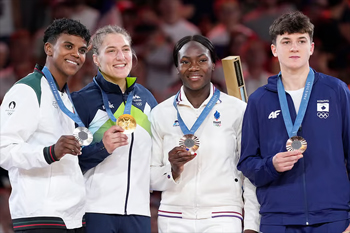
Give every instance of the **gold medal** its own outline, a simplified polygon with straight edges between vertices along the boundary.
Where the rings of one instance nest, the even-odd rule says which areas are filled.
[[[292,136],[294,137],[289,138],[286,143],[286,147],[287,151],[292,151],[299,150],[303,153],[307,148],[307,143],[305,139],[303,137],[299,136]]]
[[[73,135],[79,142],[80,146],[86,146],[90,145],[93,139],[93,136],[91,132],[85,127],[78,127],[73,131]]]
[[[185,146],[187,150],[193,153],[199,148],[199,144],[200,144],[198,137],[192,134],[185,134],[179,141],[179,145],[181,146]]]
[[[126,133],[126,134],[134,132],[136,128],[136,121],[133,116],[132,116],[129,114],[124,114],[117,118],[116,124],[124,129],[124,133]]]

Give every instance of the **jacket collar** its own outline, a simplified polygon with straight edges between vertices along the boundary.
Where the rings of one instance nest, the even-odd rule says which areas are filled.
[[[279,74],[272,76],[268,78],[268,84],[265,85],[265,88],[270,91],[277,92],[277,81],[279,77]],[[319,80],[319,73],[317,72],[313,69],[315,75],[314,84]]]
[[[33,72],[35,73],[39,73],[46,78],[43,72],[42,73],[42,68],[43,70],[44,66],[37,64],[36,64]],[[65,92],[66,87],[67,83],[65,83],[65,84],[62,89],[63,90],[60,90],[57,82],[54,76],[52,75],[53,78],[56,85],[57,90],[61,92]]]
[[[183,86],[181,86],[180,92],[176,100],[178,105],[183,105],[193,107],[192,105],[187,98],[183,88]],[[210,100],[213,95],[214,92],[216,88],[211,82],[210,85],[210,94],[206,100],[201,104],[200,108],[206,106]],[[217,103],[221,103],[222,102],[220,98],[219,98],[217,102]]]
[[[113,83],[108,81],[103,77],[103,76],[99,69],[98,72],[96,76],[95,75],[96,80],[102,89],[107,93],[113,93],[122,94],[122,92],[119,86],[119,85]],[[136,83],[136,77],[126,77],[126,85],[127,87],[125,93],[128,93],[132,91],[133,90]]]

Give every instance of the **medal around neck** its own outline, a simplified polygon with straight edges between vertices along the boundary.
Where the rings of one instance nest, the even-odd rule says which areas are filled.
[[[91,132],[85,127],[77,127],[73,132],[73,136],[78,140],[80,145],[82,146],[86,146],[90,145],[93,139],[93,136]]]
[[[194,152],[198,150],[200,143],[198,137],[192,134],[185,134],[179,141],[179,145],[182,146],[186,147],[186,150],[190,151],[192,153],[196,153]]]
[[[303,153],[307,148],[307,143],[305,139],[303,137],[299,136],[292,136],[294,137],[289,138],[286,143],[286,147],[287,151],[292,151],[299,150]]]
[[[134,132],[136,128],[136,121],[132,115],[128,114],[124,114],[117,118],[116,124],[124,129],[124,132],[122,133],[128,134]]]

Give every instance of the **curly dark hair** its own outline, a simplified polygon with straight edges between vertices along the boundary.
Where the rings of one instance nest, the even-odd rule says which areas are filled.
[[[269,29],[269,33],[273,44],[276,44],[276,39],[278,35],[282,35],[285,33],[291,34],[296,33],[308,33],[310,37],[311,41],[313,40],[314,26],[310,21],[310,19],[305,15],[299,11],[296,11],[292,12],[286,13],[277,18],[272,24]]]
[[[215,63],[218,58],[215,52],[215,50],[214,46],[210,40],[204,36],[200,35],[193,35],[191,36],[186,36],[179,40],[174,47],[173,52],[173,60],[175,67],[178,67],[178,53],[184,45],[191,41],[194,41],[199,43],[206,47],[209,50],[211,58],[213,63]]]
[[[82,38],[86,41],[87,44],[89,44],[91,36],[89,31],[84,25],[79,22],[75,20],[64,18],[60,18],[62,19],[57,19],[53,21],[53,23],[48,26],[44,33],[44,37],[43,39],[44,43],[48,42],[53,43],[55,43],[60,34],[64,33],[66,34],[78,36]]]

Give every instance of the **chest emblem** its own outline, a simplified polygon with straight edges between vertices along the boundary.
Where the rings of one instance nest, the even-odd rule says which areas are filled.
[[[317,116],[321,119],[327,119],[329,116],[329,100],[317,100]]]
[[[179,126],[179,124],[178,120],[175,120],[173,126],[173,127],[178,126]]]
[[[275,110],[277,111],[273,111],[269,114],[268,119],[276,119],[278,115],[280,115],[281,110]]]
[[[214,114],[214,119],[216,120],[213,121],[213,125],[217,127],[220,127],[221,126],[221,122],[220,118],[221,116],[219,112],[217,110]]]
[[[114,105],[108,101],[108,104],[110,109],[114,108]],[[103,105],[102,106],[102,107],[105,111],[105,106]]]

